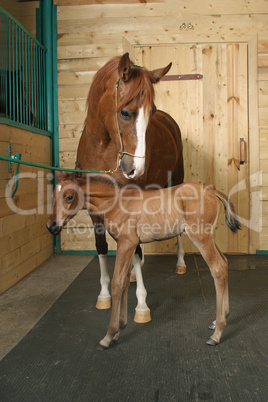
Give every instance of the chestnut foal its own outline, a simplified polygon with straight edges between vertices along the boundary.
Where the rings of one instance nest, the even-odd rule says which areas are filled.
[[[66,223],[81,209],[87,209],[90,213],[102,217],[106,229],[117,242],[117,253],[111,290],[112,296],[112,309],[110,322],[107,334],[99,343],[99,348],[105,349],[118,339],[120,331],[127,323],[127,296],[134,252],[138,244],[171,238],[185,232],[198,248],[209,267],[214,280],[216,292],[216,319],[212,326],[215,331],[206,344],[213,345],[219,344],[226,322],[226,317],[229,312],[228,277],[228,267],[227,260],[215,244],[213,236],[220,210],[221,202],[224,206],[227,226],[234,232],[241,228],[232,204],[226,195],[210,187],[192,183],[187,183],[165,189],[155,190],[142,190],[134,185],[120,188],[116,186],[107,184],[107,175],[91,175],[87,179],[64,173],[57,173],[58,183],[54,190],[53,197],[53,210],[47,223],[48,230],[53,234],[58,234]]]

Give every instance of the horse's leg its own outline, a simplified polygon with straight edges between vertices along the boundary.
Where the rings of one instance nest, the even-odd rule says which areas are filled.
[[[130,281],[130,275],[133,262],[132,259],[131,259],[129,267],[127,274],[126,284],[126,288],[123,291],[123,293],[121,299],[120,311],[119,318],[119,330],[118,330],[113,338],[113,341],[117,341],[119,337],[121,330],[124,329],[127,324],[127,306],[128,292]]]
[[[125,319],[122,319],[126,314],[126,303],[124,306],[125,299],[127,296],[127,289],[129,285],[129,280],[132,258],[136,247],[133,243],[126,239],[118,240],[117,247],[117,253],[114,273],[112,281],[112,306],[111,317],[109,327],[106,336],[101,340],[99,344],[101,349],[107,349],[110,345],[113,340],[117,340],[118,336],[117,332],[120,330],[120,315],[121,316],[121,325]],[[121,306],[123,310],[122,315],[121,315]],[[122,304],[122,298],[123,300],[123,307]]]
[[[142,273],[142,266],[144,262],[143,254],[144,250],[144,245],[138,245],[133,259],[133,263],[137,285],[136,292],[138,303],[136,307],[135,312],[134,321],[137,323],[146,323],[151,321],[150,309],[148,307],[146,301],[147,293],[146,289],[144,285]]]
[[[207,342],[207,344],[212,346],[217,345],[220,341],[223,331],[226,325],[226,315],[227,313],[226,308],[230,307],[225,303],[228,299],[228,266],[226,258],[219,251],[211,235],[193,235],[187,233],[191,239],[199,249],[203,257],[207,263],[209,267],[214,280],[215,287],[216,291],[216,324],[214,333],[211,337]]]
[[[229,313],[229,294],[228,285],[228,281],[227,279],[226,290],[225,288],[224,298],[225,312],[226,318],[228,317]],[[215,243],[215,245],[216,247],[221,256],[226,263],[227,264],[228,264],[228,260],[227,259],[221,251]],[[215,319],[209,327],[209,329],[214,330],[215,330],[216,326],[216,321]]]
[[[177,256],[178,258],[176,266],[176,273],[179,274],[185,274],[186,272],[186,265],[184,259],[185,252],[184,251],[182,243],[181,235],[178,235],[177,238]]]
[[[96,249],[98,253],[99,262],[100,266],[100,278],[101,290],[97,300],[96,307],[98,309],[109,309],[111,306],[111,298],[109,290],[110,279],[108,271],[107,262],[108,243],[106,242],[105,229],[101,220],[96,216],[91,216],[94,227],[95,239]]]

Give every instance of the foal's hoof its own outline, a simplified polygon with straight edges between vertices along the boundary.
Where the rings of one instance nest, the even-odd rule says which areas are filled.
[[[97,302],[95,307],[98,309],[109,309],[111,306],[111,297],[98,297]]]
[[[215,330],[216,326],[217,325],[213,322],[209,327],[210,330]]]
[[[139,323],[147,323],[151,321],[151,319],[150,310],[140,310],[136,309],[134,318],[134,322]]]
[[[178,265],[176,267],[176,271],[175,271],[176,273],[181,275],[186,273],[186,266],[182,266]]]
[[[99,343],[96,347],[97,350],[102,351],[109,349],[115,346],[116,346],[117,343],[117,339],[113,338],[109,344],[104,342],[103,340],[99,342]]]
[[[215,340],[216,339],[210,338],[206,343],[206,344],[211,346],[215,346],[219,344],[220,343]]]
[[[96,346],[96,349],[99,351],[103,351],[108,349],[109,347],[99,344]]]
[[[136,282],[136,276],[134,272],[131,272],[130,278],[130,282]]]

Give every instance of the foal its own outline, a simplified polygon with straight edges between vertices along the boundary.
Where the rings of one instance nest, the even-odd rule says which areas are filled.
[[[138,244],[171,238],[185,232],[198,248],[209,267],[214,280],[216,292],[216,320],[213,325],[214,333],[206,344],[213,345],[219,344],[226,322],[226,317],[229,312],[228,277],[228,269],[227,260],[218,248],[214,241],[213,236],[220,210],[221,202],[224,206],[227,226],[234,232],[241,228],[232,204],[226,195],[212,188],[193,183],[187,183],[165,189],[155,190],[142,190],[134,185],[120,188],[106,184],[107,179],[99,175],[90,176],[90,180],[73,176],[58,173],[57,177],[59,181],[53,193],[53,210],[47,223],[48,230],[54,234],[58,234],[66,222],[72,218],[80,209],[85,208],[91,213],[102,217],[106,229],[117,242],[117,253],[111,291],[112,295],[112,309],[110,322],[107,334],[100,342],[99,347],[105,349],[109,347],[113,341],[118,339],[120,331],[127,323],[127,295],[132,264],[133,255]]]

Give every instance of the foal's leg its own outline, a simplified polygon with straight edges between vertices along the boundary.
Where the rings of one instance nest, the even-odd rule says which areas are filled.
[[[216,291],[216,323],[215,330],[211,338],[207,342],[208,345],[217,345],[220,341],[223,331],[226,325],[226,321],[227,307],[229,310],[229,303],[227,303],[228,297],[228,266],[226,258],[219,251],[211,235],[203,236],[194,235],[189,234],[189,236],[199,249],[203,257],[207,263],[209,267],[214,280],[215,287]]]
[[[126,239],[120,239],[117,244],[117,253],[114,273],[112,283],[112,309],[110,322],[108,330],[106,335],[100,342],[100,347],[103,349],[107,349],[110,345],[113,340],[118,338],[117,332],[120,330],[120,316],[121,318],[121,325],[125,322],[126,310],[126,304],[124,304],[126,300],[127,294],[126,292],[129,284],[129,278],[131,266],[132,258],[136,247],[133,243]],[[121,306],[122,308],[122,316],[121,313]],[[122,298],[123,300],[123,307],[122,304]]]
[[[144,285],[142,273],[142,266],[144,262],[144,245],[139,245],[136,250],[133,260],[133,264],[134,268],[135,276],[137,284],[136,293],[138,303],[135,309],[135,313],[134,320],[137,323],[146,323],[151,321],[150,309],[148,307],[146,301],[147,293],[146,289]],[[132,271],[131,275],[132,277]]]
[[[176,266],[176,273],[179,274],[185,274],[186,272],[186,264],[184,260],[184,257],[185,253],[183,248],[182,243],[181,235],[178,235],[177,238],[177,256],[178,258]]]
[[[110,279],[108,271],[107,263],[107,259],[108,245],[106,241],[105,229],[103,224],[101,220],[96,216],[91,216],[92,221],[94,225],[95,241],[96,249],[98,253],[99,262],[100,266],[100,278],[101,290],[97,300],[96,307],[98,309],[109,309],[111,306],[111,298],[109,290]]]
[[[229,313],[229,296],[228,283],[228,279],[227,281],[226,288],[224,294],[224,302],[226,318],[228,317]],[[215,245],[223,260],[228,264],[228,260],[227,259],[221,251],[216,244]],[[209,329],[214,330],[215,330],[216,326],[216,321],[215,319],[209,327]]]

